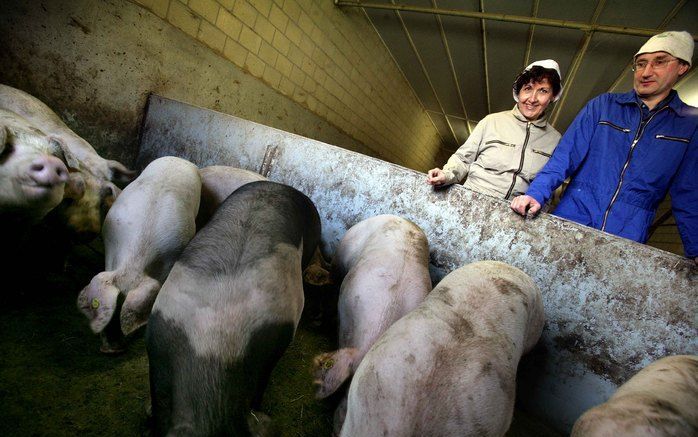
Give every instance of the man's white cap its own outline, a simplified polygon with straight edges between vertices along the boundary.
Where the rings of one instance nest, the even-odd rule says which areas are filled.
[[[693,38],[689,32],[683,31],[667,31],[651,37],[638,51],[635,55],[634,59],[639,55],[644,53],[665,52],[673,56],[686,62],[690,65],[692,64],[692,58],[694,50],[694,43]]]
[[[544,60],[536,61],[530,64],[523,70],[522,74],[529,70],[534,66],[538,66],[542,67],[546,69],[550,69],[555,70],[560,80],[560,89],[557,95],[556,94],[552,102],[556,102],[560,97],[564,88],[562,84],[562,79],[558,63],[555,60],[549,59]],[[515,89],[512,90],[514,100],[518,103],[518,96]],[[515,87],[516,82],[515,80],[514,87]]]

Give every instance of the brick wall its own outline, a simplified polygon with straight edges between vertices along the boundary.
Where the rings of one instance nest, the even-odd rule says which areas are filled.
[[[240,68],[261,80],[277,91],[307,108],[366,146],[378,156],[388,161],[423,171],[439,164],[440,139],[434,127],[374,29],[359,9],[344,10],[336,7],[332,0],[132,0],[204,44]]]

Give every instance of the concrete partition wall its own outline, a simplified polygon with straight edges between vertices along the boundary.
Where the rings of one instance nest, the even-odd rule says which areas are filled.
[[[235,166],[259,172],[274,181],[291,185],[308,195],[318,208],[322,220],[323,252],[329,257],[346,230],[359,221],[378,214],[392,213],[415,221],[429,237],[432,279],[435,283],[454,268],[479,260],[501,260],[522,269],[536,281],[543,293],[546,323],[541,342],[519,365],[518,404],[561,432],[568,432],[578,416],[588,408],[606,400],[618,386],[651,361],[667,355],[698,353],[696,312],[698,270],[693,262],[678,256],[544,214],[526,221],[509,210],[508,203],[457,186],[436,191],[426,184],[424,174],[357,153],[234,117],[151,95],[142,132],[139,164],[141,168],[157,156],[174,155],[187,158],[201,167],[214,164]]]

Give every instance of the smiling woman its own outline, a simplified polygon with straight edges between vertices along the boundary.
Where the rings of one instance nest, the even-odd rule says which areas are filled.
[[[501,198],[508,199],[526,191],[531,181],[548,160],[561,136],[546,120],[546,110],[550,103],[558,99],[562,90],[561,77],[557,62],[553,60],[544,60],[532,63],[515,79],[513,86],[513,95],[516,105],[512,110],[491,114],[481,120],[463,145],[452,155],[443,169],[435,168],[428,172],[427,183],[436,186],[443,186],[464,181],[464,186],[475,191]]]

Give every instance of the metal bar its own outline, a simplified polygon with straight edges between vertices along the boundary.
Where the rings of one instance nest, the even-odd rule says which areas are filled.
[[[491,113],[491,101],[489,79],[489,73],[487,55],[486,23],[484,19],[481,20],[481,28],[483,44],[483,52],[484,72],[485,86],[487,105],[487,114]],[[480,0],[480,10],[484,12],[484,0]]]
[[[462,94],[452,57],[450,47],[447,40],[446,36],[440,16],[436,16],[437,20],[443,45],[445,49],[451,72],[454,84],[456,88],[463,113],[465,121],[468,117],[468,116],[462,96]],[[468,123],[466,123],[467,130],[469,136],[472,132]],[[431,0],[433,6],[437,7],[436,0]]]
[[[530,62],[530,56],[532,49],[533,38],[535,29],[535,23],[530,26],[527,45],[522,71]],[[540,0],[535,0],[533,7],[532,13],[532,17],[537,17],[539,6]]]
[[[551,124],[555,125],[563,108],[570,90],[575,79],[580,66],[593,36],[594,32],[587,32],[581,48],[576,55],[566,79],[565,88],[561,97],[554,110],[550,120]],[[605,0],[599,0],[592,18],[592,22],[595,23],[602,11],[605,5]]]
[[[366,10],[362,8],[361,10],[363,13],[367,21],[373,28],[387,52],[392,59],[394,64],[405,80],[413,94],[413,95],[425,111],[428,111],[419,97],[419,96],[411,85],[405,73],[391,51],[373,22],[370,18]],[[444,138],[443,138],[439,129],[434,122],[430,115],[428,118],[435,130],[442,143],[444,142]]]
[[[661,32],[656,29],[621,26],[600,25],[596,24],[573,21],[542,18],[535,18],[515,15],[465,11],[453,9],[433,8],[405,5],[400,5],[368,2],[335,0],[335,6],[356,7],[395,10],[398,11],[447,15],[487,20],[522,23],[564,28],[575,29],[587,32],[599,32],[630,35],[641,36],[653,36]],[[698,41],[698,35],[694,35],[693,39]]]
[[[400,22],[408,42],[416,57],[424,75],[435,98],[440,110],[456,144],[459,142],[454,130],[450,122],[446,116],[445,111],[432,82],[427,69],[406,25],[399,11],[395,10],[395,14]]]
[[[671,208],[670,208],[661,215],[661,216],[656,219],[653,224],[649,227],[648,232],[648,239],[652,237],[653,233],[657,230],[658,227],[663,225],[668,219],[672,217],[673,213]],[[667,226],[676,226],[668,224]]]

